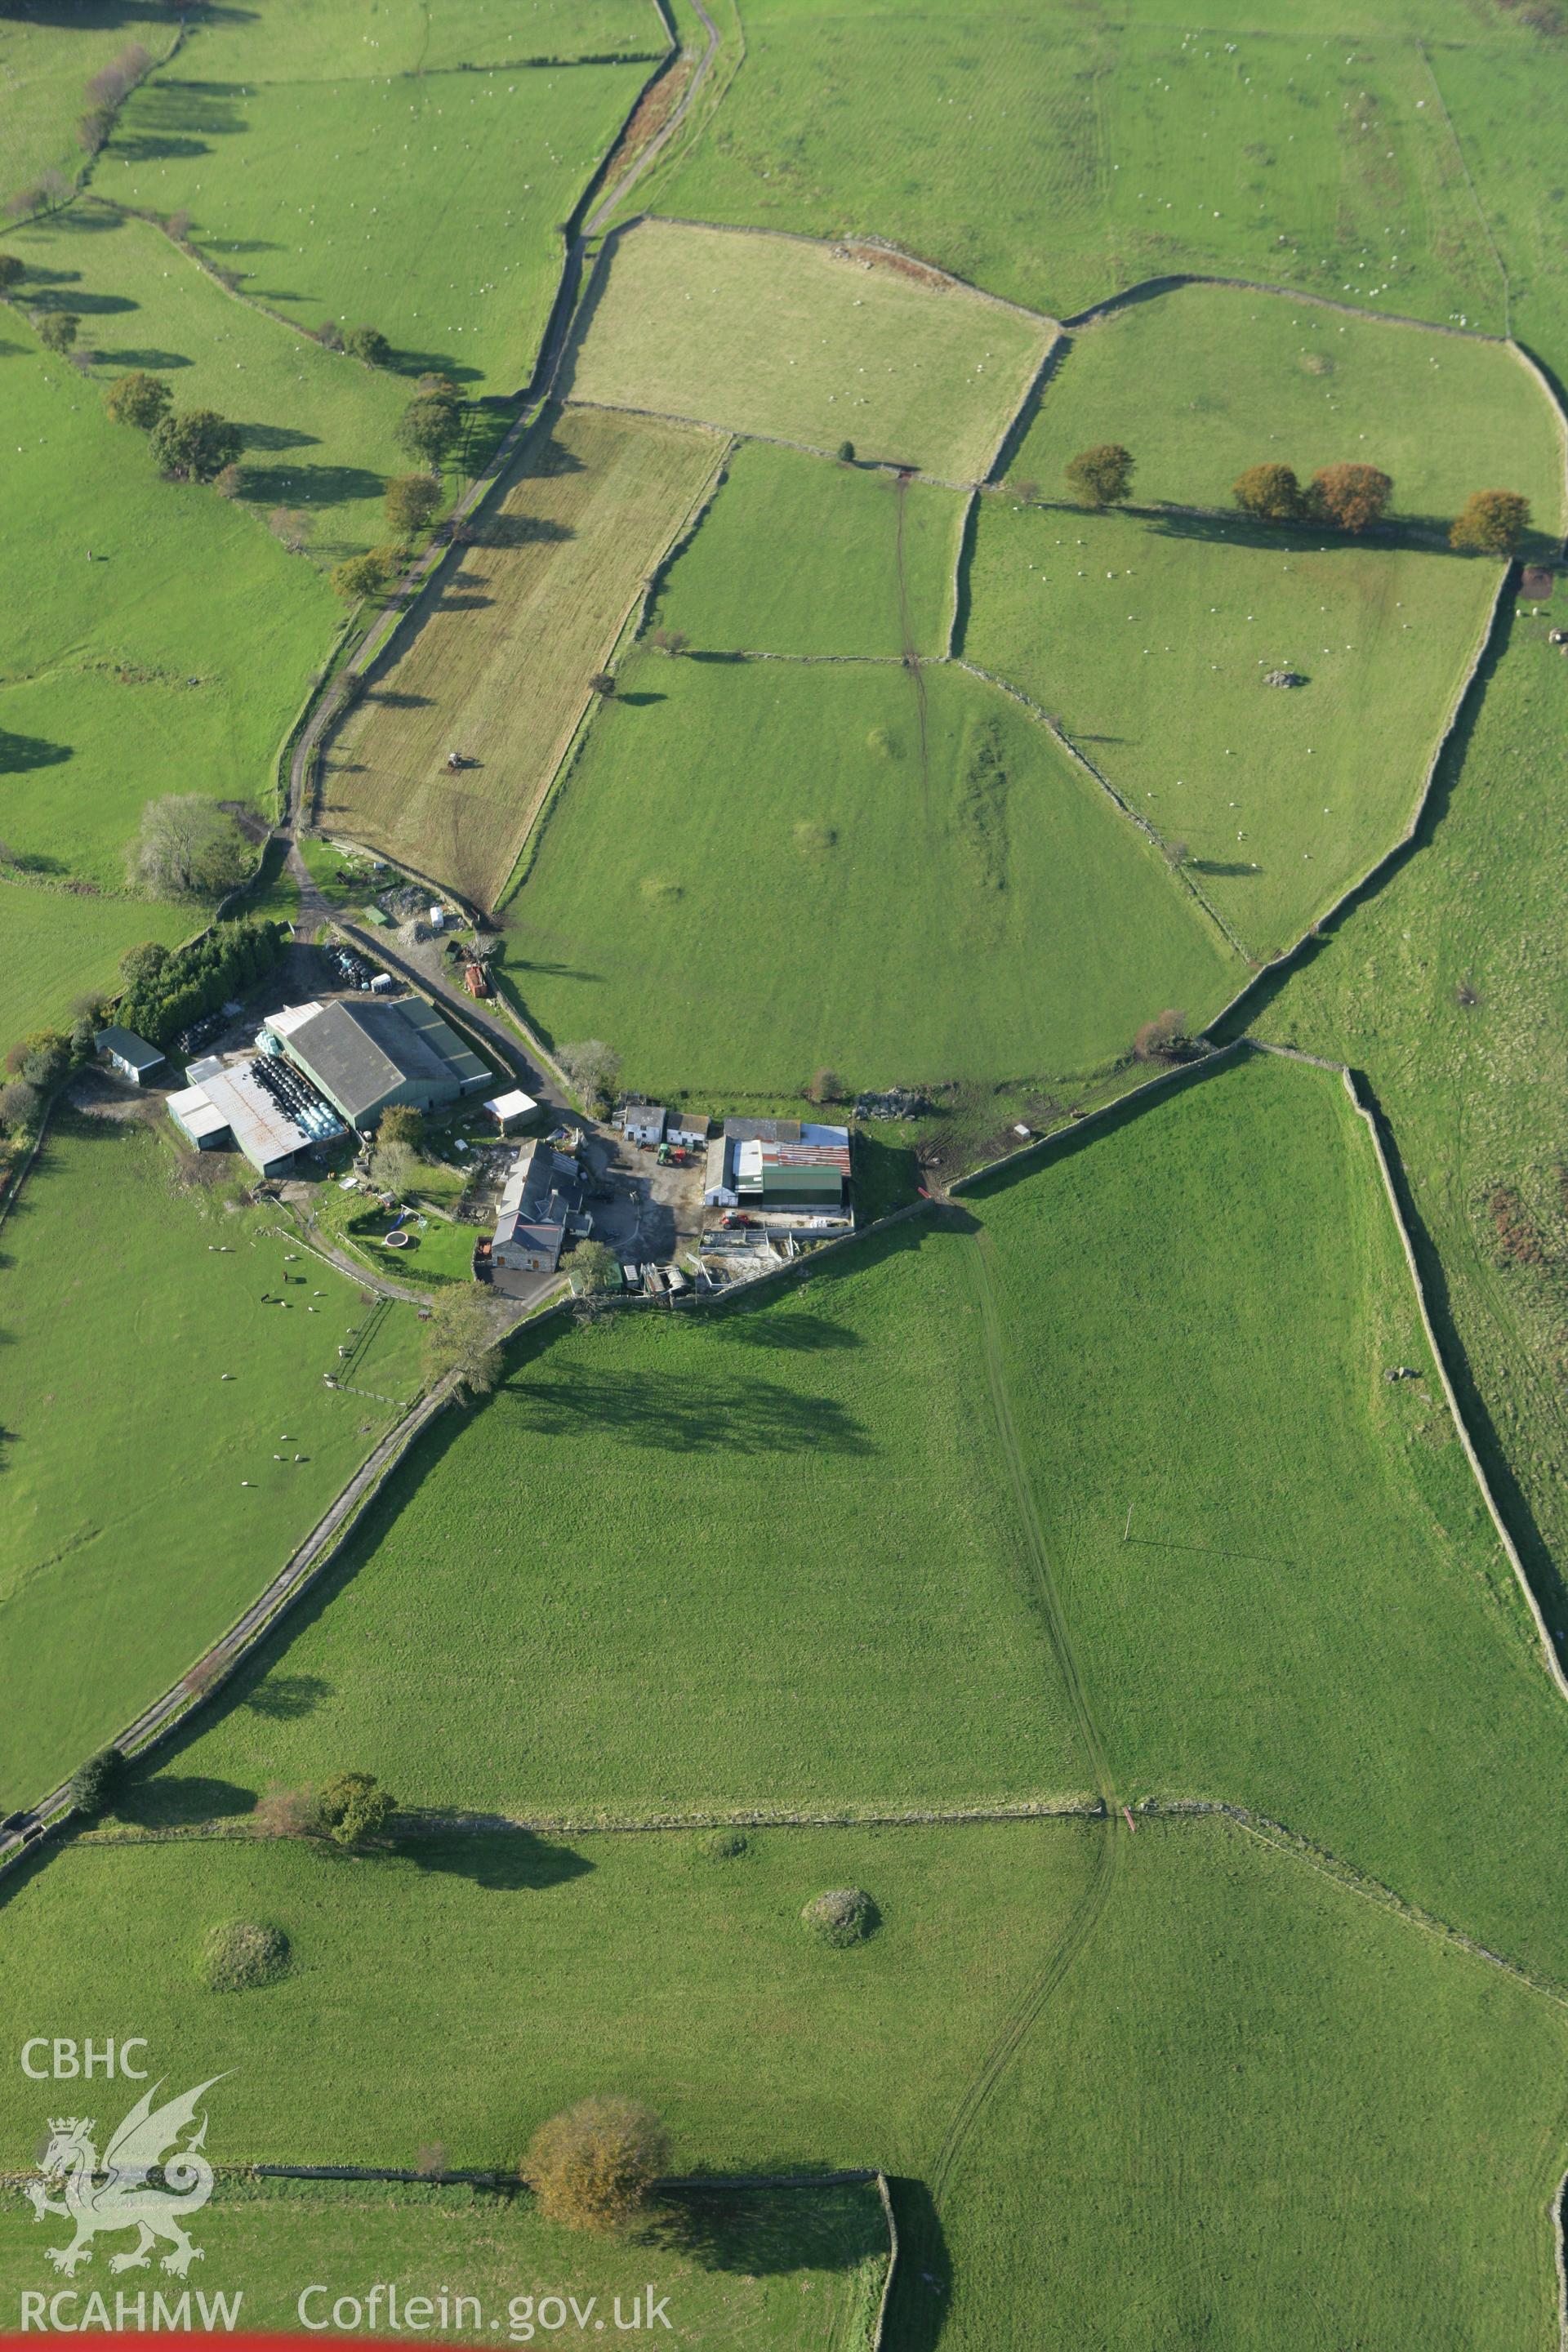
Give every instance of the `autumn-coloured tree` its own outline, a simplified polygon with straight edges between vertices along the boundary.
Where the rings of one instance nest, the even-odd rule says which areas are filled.
[[[1373,466],[1344,461],[1317,471],[1308,495],[1309,511],[1352,533],[1359,533],[1381,520],[1391,501],[1394,488],[1392,478]]]
[[[542,2125],[533,2137],[520,2171],[546,2218],[574,2229],[610,2233],[625,2227],[645,2207],[650,2187],[669,2164],[669,2138],[658,2116],[645,2105],[622,2097],[590,2097]]]
[[[104,408],[111,421],[151,433],[169,412],[173,397],[165,379],[142,370],[133,370],[113,381],[104,394]]]
[[[1088,448],[1070,459],[1064,471],[1070,496],[1080,505],[1099,509],[1125,501],[1130,495],[1135,463],[1131,453],[1121,444],[1105,444]]]
[[[1264,462],[1247,468],[1233,484],[1233,499],[1243,512],[1259,519],[1279,521],[1291,520],[1301,512],[1301,493],[1298,478],[1290,466],[1275,462]]]
[[[426,527],[440,506],[443,492],[439,481],[429,473],[416,472],[389,480],[384,495],[384,507],[388,526],[401,538],[409,538]]]
[[[1487,489],[1471,494],[1449,530],[1449,544],[1455,551],[1504,555],[1513,553],[1531,520],[1530,501],[1521,494],[1504,489]]]

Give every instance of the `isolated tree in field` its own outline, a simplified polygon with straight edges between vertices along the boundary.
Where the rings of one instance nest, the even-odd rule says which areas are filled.
[[[0,298],[6,298],[26,277],[26,265],[17,256],[0,251]]]
[[[245,837],[233,815],[200,795],[169,794],[147,803],[128,860],[129,879],[153,897],[218,897],[237,887],[249,872],[251,858]]]
[[[268,528],[290,553],[299,554],[304,552],[313,530],[313,522],[310,515],[302,510],[280,506],[271,510],[268,518]]]
[[[500,1310],[477,1286],[453,1284],[437,1292],[425,1332],[425,1375],[427,1387],[454,1374],[458,1396],[478,1398],[488,1394],[499,1384],[504,1369],[500,1340]]]
[[[1030,505],[1037,503],[1040,498],[1040,486],[1037,480],[1032,478],[1016,479],[1008,485],[1014,497],[1021,503]]]
[[[839,461],[847,465],[853,464],[856,460],[856,448],[852,440],[847,439],[839,443],[837,454]]]
[[[656,2114],[641,2103],[620,2097],[589,2097],[542,2126],[533,2137],[520,2170],[545,2218],[571,2228],[609,2233],[626,2227],[645,2208],[653,2182],[668,2168],[670,2139]]]
[[[1141,1062],[1180,1060],[1184,1055],[1189,1044],[1184,1013],[1169,1008],[1141,1027],[1136,1034],[1133,1043],[1134,1057]]]
[[[1131,494],[1135,462],[1131,452],[1121,444],[1106,444],[1084,450],[1068,461],[1064,472],[1070,496],[1079,504],[1096,509],[1124,502]]]
[[[380,593],[386,586],[390,575],[388,567],[379,552],[373,551],[343,561],[333,567],[331,575],[332,587],[347,603]]]
[[[1232,494],[1237,507],[1247,514],[1267,520],[1286,521],[1298,518],[1301,509],[1301,493],[1298,477],[1289,466],[1276,462],[1264,462],[1247,468],[1234,482]]]
[[[817,1106],[837,1102],[842,1095],[842,1082],[837,1072],[828,1066],[816,1071],[806,1089],[807,1098]]]
[[[690,641],[686,632],[659,628],[652,633],[651,643],[668,657],[675,657],[683,653]]]
[[[349,355],[370,366],[384,368],[392,358],[392,347],[387,338],[373,326],[360,325],[350,330],[342,340],[342,347]]]
[[[119,1747],[110,1746],[99,1750],[76,1769],[68,1786],[73,1809],[89,1816],[97,1816],[109,1806],[124,1783],[128,1761]]]
[[[401,538],[410,538],[427,526],[440,507],[443,493],[440,482],[431,474],[416,472],[389,480],[384,495],[384,509],[388,527]]]
[[[462,435],[462,412],[455,396],[444,392],[421,392],[408,404],[395,433],[399,444],[411,457],[438,470]]]
[[[179,209],[168,215],[165,224],[167,233],[175,242],[183,244],[188,240],[192,225],[191,214],[186,210]]]
[[[1392,478],[1375,467],[1345,461],[1317,471],[1305,501],[1310,514],[1330,520],[1353,535],[1378,522],[1390,506],[1394,488]]]
[[[612,673],[601,670],[591,675],[588,682],[591,689],[595,694],[606,700],[614,698],[616,691],[616,681]]]
[[[566,1045],[559,1049],[556,1057],[560,1066],[583,1098],[591,1104],[603,1105],[609,1103],[620,1069],[620,1056],[603,1040],[590,1039]]]
[[[170,387],[163,378],[142,370],[134,370],[116,379],[104,393],[104,409],[111,421],[151,433],[169,413],[173,402]]]
[[[1173,871],[1179,871],[1188,864],[1191,855],[1188,844],[1184,840],[1173,839],[1163,844],[1163,854]]]
[[[239,457],[244,441],[240,428],[209,408],[174,412],[163,418],[153,430],[152,453],[160,468],[175,478],[210,483]]]
[[[68,311],[50,311],[40,316],[37,322],[37,330],[40,340],[47,350],[58,354],[64,354],[74,345],[80,325],[79,316]]]
[[[1489,489],[1471,494],[1449,530],[1449,545],[1456,551],[1502,555],[1513,553],[1531,521],[1530,500],[1521,495],[1509,490]]]
[[[359,1847],[384,1832],[395,1809],[395,1798],[373,1775],[347,1769],[331,1778],[317,1793],[317,1812],[321,1826],[336,1843],[348,1847]]]

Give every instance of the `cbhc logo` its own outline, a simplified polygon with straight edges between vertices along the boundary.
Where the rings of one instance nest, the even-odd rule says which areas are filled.
[[[101,2042],[37,2036],[23,2043],[19,2061],[24,2073],[32,2080],[89,2078],[100,2074],[108,2078],[147,2079],[148,2068],[132,2063],[132,2054],[144,2055],[148,2044],[145,2037],[131,2037],[118,2042],[112,2037]],[[34,2063],[35,2053],[44,2053],[43,2063]]]

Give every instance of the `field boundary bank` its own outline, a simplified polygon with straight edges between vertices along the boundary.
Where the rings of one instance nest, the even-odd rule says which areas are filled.
[[[636,592],[605,653],[603,664],[614,677],[619,665],[646,625],[663,581],[681,548],[694,539],[722,485],[737,442],[724,427],[702,426],[722,445],[707,478]],[[598,698],[591,687],[584,691],[577,717],[557,761],[537,793],[491,906],[497,914],[510,903],[531,871],[549,818],[585,743]]]
[[[1203,1034],[1207,1038],[1243,1013],[1249,995],[1283,979],[1330,928],[1337,924],[1363,896],[1374,895],[1415,845],[1426,818],[1442,763],[1456,738],[1483,667],[1504,626],[1520,567],[1512,559],[1503,568],[1491,604],[1480,627],[1469,660],[1461,676],[1426,767],[1425,777],[1405,828],[1357,879],[1352,881],[1289,947],[1261,963],[1248,956],[1252,974],[1235,996],[1210,1019]]]
[[[1525,1566],[1493,1492],[1458,1401],[1432,1316],[1425,1285],[1380,1129],[1382,1114],[1370,1087],[1348,1065],[1301,1053],[1292,1046],[1247,1038],[1252,1050],[1338,1072],[1354,1110],[1365,1125],[1415,1297],[1424,1332],[1451,1415],[1476,1484],[1533,1622],[1546,1669],[1560,1696],[1568,1700],[1568,1682]]]
[[[1114,1827],[1121,1809],[1097,1799],[1021,1801],[1016,1804],[859,1812],[844,1807],[822,1814],[757,1810],[644,1819],[609,1819],[588,1816],[458,1816],[427,1829],[424,1834],[469,1837],[524,1833],[558,1836],[683,1836],[714,1829],[750,1828],[762,1832],[1002,1828],[1109,1823]],[[1130,1803],[1133,1826],[1225,1822],[1269,1844],[1337,1885],[1510,1977],[1568,2011],[1568,1984],[1496,1950],[1297,1830],[1251,1808],[1219,1798],[1151,1794]],[[181,1843],[275,1843],[238,1821],[160,1830],[84,1831],[72,1843],[85,1851],[117,1851]],[[397,1816],[402,1825],[390,1841],[394,1847],[418,1841],[417,1816]]]
[[[605,188],[596,207],[580,224],[583,237],[594,236],[617,206],[659,161],[683,124],[721,47],[721,37],[701,0],[691,0],[691,6],[709,37],[689,79],[665,123],[655,131],[639,156],[634,158],[624,177]],[[663,72],[674,72],[686,53],[668,0],[651,0],[668,35],[669,47],[664,55]],[[608,172],[638,110],[635,108],[601,167],[601,176]],[[658,85],[661,76],[652,76],[638,101],[638,108]],[[743,38],[737,68],[744,56]]]
[[[129,1724],[111,1743],[131,1758],[146,1756],[181,1725],[187,1716],[219,1692],[291,1606],[331,1565],[365,1511],[423,1430],[453,1398],[451,1376],[416,1401],[374,1449],[256,1601],[186,1668],[184,1674]],[[47,1831],[57,1829],[71,1815],[68,1783],[65,1781],[30,1809]],[[16,1841],[0,1851],[0,1874],[44,1842],[36,1836],[27,1845]],[[191,1682],[210,1665],[215,1671],[195,1690]]]
[[[1137,810],[1057,720],[1020,688],[960,656],[953,656],[953,665],[1016,701],[1051,737],[1074,762],[1083,770],[1112,802],[1121,814],[1146,836],[1172,874],[1173,878],[1182,885],[1250,971],[1257,972],[1257,961],[1184,866],[1172,866],[1165,856],[1165,841],[1152,823]],[[1223,1010],[1214,1020],[1224,1017]]]

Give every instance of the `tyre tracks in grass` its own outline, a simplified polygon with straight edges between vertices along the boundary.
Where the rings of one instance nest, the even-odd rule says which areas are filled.
[[[965,1265],[979,1318],[981,1344],[996,1431],[1018,1517],[1027,1578],[1100,1796],[1098,1850],[1089,1881],[1028,1982],[1009,2009],[957,2098],[929,2173],[930,2217],[914,2223],[911,2270],[938,2277],[940,2214],[976,2126],[1058,1990],[1090,1940],[1110,1898],[1120,1863],[1121,1835],[1110,1765],[1078,1661],[1013,1412],[993,1267],[993,1244],[983,1226],[971,1234]]]

